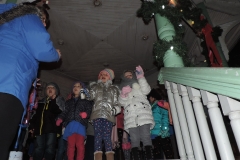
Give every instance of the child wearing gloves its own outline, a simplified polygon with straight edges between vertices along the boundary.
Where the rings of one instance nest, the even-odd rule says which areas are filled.
[[[104,141],[106,154],[106,159],[109,160],[114,160],[114,153],[112,150],[112,145],[111,136],[113,125],[115,125],[115,115],[121,112],[121,107],[118,101],[119,94],[119,90],[117,86],[113,85],[112,86],[112,81],[114,78],[114,74],[113,70],[106,68],[99,73],[98,78],[98,82],[91,85],[90,83],[90,95],[89,99],[94,101],[94,103],[91,115],[90,120],[93,125],[94,129],[94,137],[95,135],[94,144],[94,159],[97,160],[102,160],[102,140]]]
[[[124,129],[129,133],[131,141],[132,153],[134,160],[141,160],[141,155],[139,150],[140,146],[140,140],[142,141],[144,148],[145,152],[145,159],[149,160],[153,159],[152,144],[151,138],[150,131],[154,126],[154,122],[152,114],[151,106],[147,100],[147,96],[151,89],[144,76],[143,70],[141,66],[136,66],[136,78],[133,71],[129,70],[124,71],[121,82],[120,86],[121,92],[119,99],[119,101],[124,108]]]
[[[85,86],[82,82],[76,82],[73,86],[72,94],[72,98],[66,101],[66,105],[65,109],[58,117],[56,124],[58,127],[63,121],[63,127],[66,127],[63,135],[63,139],[67,140],[67,154],[68,160],[74,160],[75,149],[75,145],[77,149],[77,160],[83,160],[84,158],[84,150],[85,152],[84,142],[86,134],[86,127],[88,123],[88,120],[90,116],[92,108],[92,102],[85,99],[85,97],[87,93]]]

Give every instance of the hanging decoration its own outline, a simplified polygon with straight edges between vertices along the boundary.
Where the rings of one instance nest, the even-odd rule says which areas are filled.
[[[193,29],[197,36],[201,38],[205,41],[204,31],[203,33],[204,28],[208,23],[207,18],[202,18],[203,14],[201,9],[194,6],[190,0],[154,0],[156,1],[148,0],[142,0],[141,8],[137,11],[137,15],[142,18],[147,25],[152,19],[153,15],[158,14],[167,18],[173,25],[176,32],[176,36],[170,41],[163,40],[159,40],[154,43],[153,52],[155,59],[160,67],[163,65],[163,57],[166,51],[172,46],[174,51],[182,57],[186,67],[191,65],[189,59],[187,55],[187,45],[183,42],[184,28],[182,24],[182,20],[188,23],[191,28]],[[214,43],[218,38],[221,34],[222,29],[217,28],[218,33],[214,33],[215,29],[212,29],[212,32],[208,32],[213,36]],[[210,45],[205,45],[208,46]]]

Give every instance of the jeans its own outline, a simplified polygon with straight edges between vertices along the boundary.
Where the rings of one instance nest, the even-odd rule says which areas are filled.
[[[58,148],[56,156],[56,160],[64,160],[62,159],[67,160],[67,156],[66,151],[67,141],[63,139],[63,136],[61,136],[60,138],[59,136],[58,143]]]
[[[55,151],[57,138],[57,134],[55,133],[47,133],[42,135],[36,136],[35,147],[35,149],[33,159],[36,160],[43,160],[41,159],[45,158],[45,160],[51,160],[53,159],[55,155]]]

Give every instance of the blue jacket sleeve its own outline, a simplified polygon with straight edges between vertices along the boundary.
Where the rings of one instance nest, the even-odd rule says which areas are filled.
[[[26,47],[36,60],[44,62],[50,62],[57,61],[59,60],[59,56],[56,50],[53,45],[52,41],[50,40],[50,36],[48,32],[46,30],[39,17],[35,15],[26,15],[22,17],[23,32],[25,37],[24,38],[26,42],[24,43],[27,45]]]

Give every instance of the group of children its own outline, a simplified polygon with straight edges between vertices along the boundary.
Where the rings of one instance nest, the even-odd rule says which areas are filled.
[[[83,160],[86,153],[91,150],[85,150],[85,146],[89,145],[88,138],[86,134],[89,128],[93,128],[94,132],[94,138],[93,142],[94,149],[92,154],[95,160],[100,160],[104,157],[108,160],[114,160],[114,154],[118,146],[123,151],[126,159],[140,160],[144,159],[149,160],[156,158],[163,158],[163,150],[166,158],[173,158],[173,154],[171,148],[165,149],[163,143],[165,139],[167,144],[170,136],[169,127],[172,122],[170,116],[170,109],[166,107],[168,103],[165,101],[158,101],[162,98],[156,96],[151,89],[144,76],[144,72],[141,66],[137,66],[135,71],[129,70],[125,70],[121,78],[122,80],[119,86],[113,85],[114,74],[113,70],[107,68],[101,71],[98,76],[98,81],[89,85],[88,90],[83,83],[79,81],[74,83],[71,94],[65,104],[59,94],[59,87],[54,83],[47,84],[46,89],[47,97],[39,101],[37,110],[30,122],[29,130],[36,136],[35,144],[35,148],[33,156],[33,160],[52,160],[55,155],[55,148],[57,141],[57,137],[62,135],[61,139],[67,141],[67,156],[68,160]],[[122,124],[120,129],[116,130],[116,127]],[[121,141],[120,145],[112,142]],[[116,135],[118,135],[119,140],[116,140]],[[104,143],[104,149],[102,146]]]

